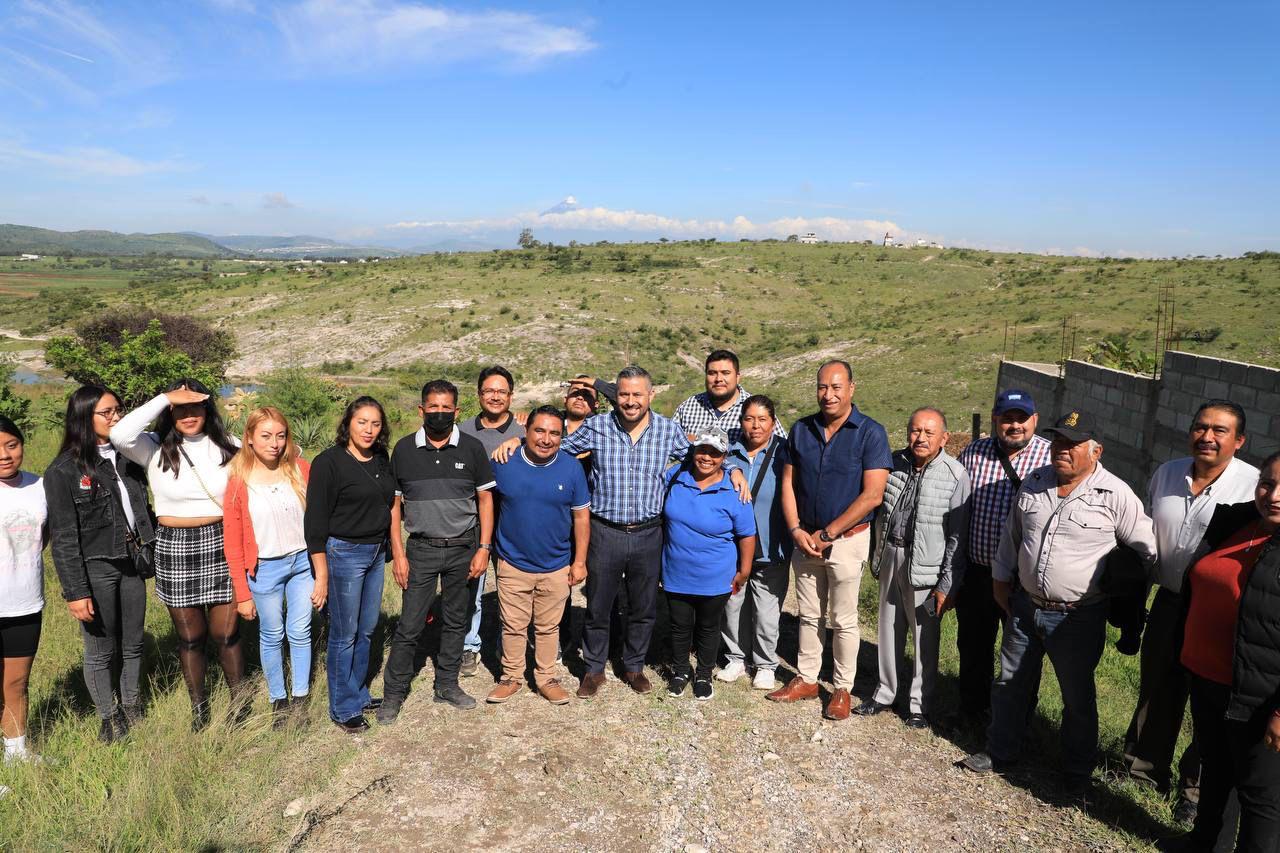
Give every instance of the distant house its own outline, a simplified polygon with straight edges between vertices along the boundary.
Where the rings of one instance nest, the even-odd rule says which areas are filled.
[[[25,261],[31,261],[40,260],[42,256],[38,254],[22,253],[18,258],[18,260]]]
[[[915,246],[922,248],[930,246],[929,241],[922,238],[915,240]]]
[[[807,232],[799,237],[799,242],[803,244],[815,244],[819,242],[817,235],[813,232]]]
[[[894,239],[890,233],[886,232],[883,239],[883,247],[891,247],[895,245]]]

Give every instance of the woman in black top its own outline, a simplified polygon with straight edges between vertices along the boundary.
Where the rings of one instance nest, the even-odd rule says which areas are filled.
[[[88,385],[75,390],[67,402],[62,450],[44,474],[44,487],[50,512],[52,556],[70,612],[81,624],[84,647],[84,679],[101,721],[99,739],[108,744],[124,736],[143,714],[139,694],[146,605],[146,584],[135,563],[139,550],[155,540],[154,519],[148,501],[145,469],[117,453],[109,439],[110,428],[122,417],[119,397],[102,386]],[[118,707],[112,668],[117,651],[121,658]]]
[[[389,429],[382,405],[372,397],[362,396],[349,403],[339,424],[334,446],[320,453],[312,463],[303,524],[307,546],[318,575],[327,569],[329,626],[327,668],[331,720],[349,734],[369,728],[363,714],[377,707],[368,690],[370,638],[380,615],[386,547],[395,492],[388,456]]]

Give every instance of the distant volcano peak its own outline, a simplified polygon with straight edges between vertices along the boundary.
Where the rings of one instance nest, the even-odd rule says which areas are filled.
[[[568,195],[563,200],[552,207],[542,212],[543,215],[562,213],[581,209],[574,195]]]

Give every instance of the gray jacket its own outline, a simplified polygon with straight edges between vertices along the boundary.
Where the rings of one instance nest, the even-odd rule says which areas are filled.
[[[878,574],[878,567],[886,549],[892,547],[889,536],[896,514],[910,512],[904,546],[909,552],[908,568],[911,585],[918,589],[934,588],[946,594],[961,586],[966,565],[967,521],[971,482],[962,464],[943,450],[917,475],[911,454],[905,449],[893,453],[894,467],[887,480],[883,502],[877,514],[877,552],[871,564]],[[914,500],[910,505],[899,503],[913,475],[920,477]]]

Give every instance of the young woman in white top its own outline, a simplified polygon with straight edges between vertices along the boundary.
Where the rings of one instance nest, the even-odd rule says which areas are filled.
[[[301,459],[285,415],[274,407],[261,407],[249,413],[240,450],[232,460],[224,504],[225,551],[240,616],[249,620],[260,618],[260,657],[273,709],[273,727],[282,728],[292,716],[301,720],[309,695],[312,608],[323,608],[327,595],[327,574],[323,567],[315,574],[307,551],[303,523],[309,464]],[[292,698],[286,688],[282,649],[286,632],[289,640]]]
[[[202,730],[209,722],[209,705],[205,687],[207,639],[211,637],[217,646],[224,676],[233,693],[232,720],[240,723],[248,714],[248,703],[240,686],[244,673],[244,659],[237,628],[237,613],[230,574],[224,553],[222,507],[229,462],[238,450],[237,442],[227,435],[208,389],[198,381],[184,378],[172,383],[166,391],[122,418],[110,431],[111,441],[122,455],[146,467],[157,517],[155,561],[155,592],[168,609],[177,632],[179,659],[193,707],[192,730]],[[157,424],[154,432],[145,431],[153,421]]]
[[[47,512],[45,494],[39,476],[21,470],[25,439],[19,427],[7,417],[0,416],[0,685],[0,730],[3,736],[5,762],[35,760],[26,745],[28,706],[27,686],[32,665],[39,643],[44,602],[42,550],[47,540]]]

